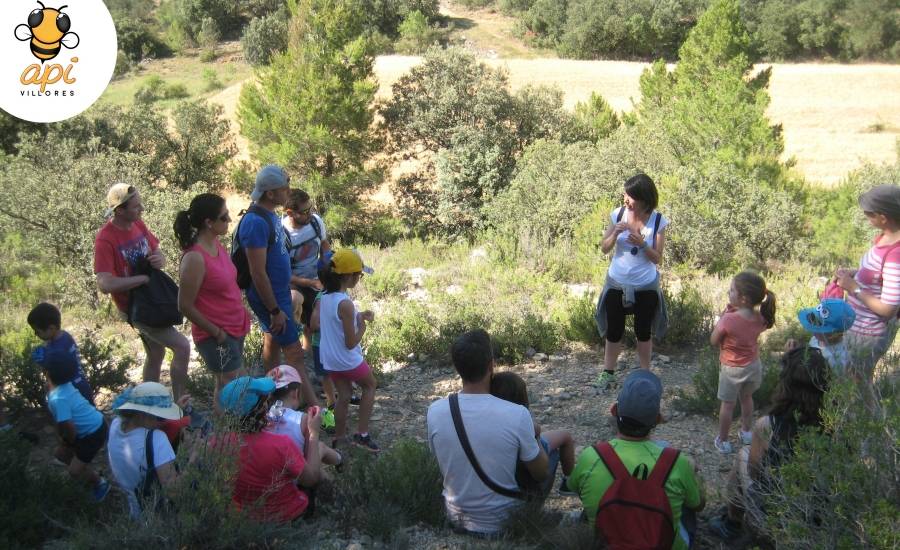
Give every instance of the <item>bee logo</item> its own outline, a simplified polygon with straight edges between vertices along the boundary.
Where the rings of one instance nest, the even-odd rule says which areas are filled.
[[[42,9],[35,9],[28,15],[27,24],[21,24],[16,27],[14,33],[16,38],[20,41],[30,40],[30,48],[33,55],[43,63],[56,57],[63,46],[71,50],[79,45],[80,40],[77,34],[69,31],[71,27],[71,21],[68,15],[62,12],[66,5],[56,8],[46,8],[42,2],[38,2]]]

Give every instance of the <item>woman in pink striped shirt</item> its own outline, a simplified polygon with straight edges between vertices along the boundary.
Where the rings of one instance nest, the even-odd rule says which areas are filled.
[[[896,185],[879,185],[860,196],[859,203],[871,225],[881,231],[873,245],[863,257],[858,270],[839,269],[837,273],[838,283],[848,294],[848,302],[856,314],[855,322],[848,332],[848,346],[851,350],[854,376],[864,386],[866,403],[874,407],[876,400],[872,383],[875,366],[890,348],[897,330],[900,307],[900,188]]]
[[[225,385],[243,374],[243,341],[250,328],[249,314],[243,304],[242,295],[236,280],[236,269],[228,253],[219,241],[219,236],[227,234],[230,217],[224,198],[214,194],[204,193],[194,197],[188,210],[179,212],[174,223],[175,234],[184,252],[181,260],[178,304],[181,311],[192,323],[192,337],[198,352],[206,365],[216,376],[214,403],[218,408],[218,393]]]

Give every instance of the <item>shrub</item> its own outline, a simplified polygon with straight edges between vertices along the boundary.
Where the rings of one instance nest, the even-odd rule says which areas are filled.
[[[116,20],[116,34],[118,42],[118,48],[130,62],[138,62],[146,58],[159,58],[171,55],[171,51],[165,43],[159,38],[154,30],[147,24],[138,20],[125,17]]]
[[[116,338],[100,339],[99,326],[81,333],[76,337],[85,373],[94,391],[105,390],[115,394],[129,383],[128,372],[135,366],[136,362],[133,358],[125,354],[120,341]]]
[[[425,52],[428,48],[436,43],[444,43],[448,33],[435,26],[430,25],[426,17],[420,11],[416,10],[409,13],[403,20],[399,27],[399,38],[395,44],[396,52],[410,54],[420,54]]]
[[[601,342],[594,316],[599,295],[595,293],[587,293],[578,299],[569,299],[563,302],[561,307],[555,312],[554,319],[556,323],[562,327],[562,333],[566,340],[588,344],[597,344]]]
[[[402,291],[409,285],[410,277],[406,271],[394,270],[380,270],[365,279],[365,290],[375,299],[385,299],[399,296]]]
[[[435,319],[424,304],[410,301],[388,308],[377,316],[376,321],[369,326],[364,339],[365,354],[368,361],[378,369],[387,360],[404,361],[410,353],[418,353],[430,354],[438,351],[436,343]]]
[[[674,405],[679,409],[690,413],[702,415],[718,415],[720,403],[717,396],[720,366],[718,350],[708,347],[698,352],[698,369],[692,377],[692,388],[689,392],[679,388],[676,392],[677,399]],[[777,384],[780,371],[780,362],[761,355],[763,363],[763,378],[760,388],[753,394],[755,410],[762,410],[770,405],[774,390]],[[740,414],[739,405],[734,412],[736,419]]]
[[[232,0],[169,0],[162,3],[157,13],[163,27],[170,29],[184,40],[194,44],[201,44],[204,37],[204,24],[206,19],[210,19],[222,36],[229,37],[239,30],[241,21],[239,10],[239,3]],[[207,22],[206,27],[207,32],[211,27]]]
[[[166,167],[165,176],[168,183],[185,190],[192,189],[199,182],[204,182],[213,190],[220,189],[227,181],[226,165],[237,152],[229,122],[224,116],[222,105],[199,100],[183,102],[177,105],[173,111],[174,130],[170,135],[170,146],[172,150],[172,159]]]
[[[576,127],[574,131],[582,140],[595,142],[607,138],[621,125],[619,118],[602,96],[593,92],[587,102],[580,102],[576,104],[574,111],[574,123]]]
[[[436,460],[425,444],[409,439],[401,439],[376,459],[369,453],[355,453],[345,472],[337,479],[339,496],[343,505],[339,511],[340,522],[349,532],[350,526],[356,526],[374,537],[389,541],[394,534],[405,527],[421,523],[434,526],[442,526],[444,519],[444,509],[442,495],[442,476]]]
[[[207,16],[202,19],[200,30],[197,38],[200,45],[208,50],[213,50],[216,46],[221,38],[221,32],[215,19]]]
[[[206,92],[210,92],[222,89],[224,86],[218,77],[218,74],[215,69],[209,68],[205,68],[202,75],[205,85],[204,89]]]
[[[147,78],[134,94],[135,103],[142,104],[148,104],[163,99],[177,99],[187,97],[189,94],[186,86],[182,83],[168,83],[158,75],[152,75]]]
[[[273,54],[285,51],[287,47],[287,25],[284,14],[276,13],[255,18],[248,24],[243,33],[241,43],[245,59],[252,65],[256,66],[267,65],[270,61]]]
[[[665,344],[678,347],[684,347],[703,346],[707,342],[714,325],[715,310],[700,291],[698,286],[691,285],[684,281],[677,292],[672,292],[667,284],[663,289],[663,293],[666,304],[669,321],[668,331],[664,339]]]
[[[858,548],[891,549],[900,545],[900,510],[897,491],[897,459],[900,424],[900,409],[894,387],[882,397],[883,415],[875,416],[868,414],[855,386],[844,379],[830,389],[823,412],[823,431],[803,431],[794,446],[794,457],[781,467],[776,485],[768,499],[768,506],[771,511],[767,516],[771,537],[785,547],[824,548]]]
[[[73,480],[63,470],[51,471],[43,464],[36,464],[30,459],[31,446],[12,430],[0,432],[0,492],[4,497],[0,502],[0,512],[4,520],[0,523],[0,546],[10,549],[42,547],[50,539],[67,535],[66,524],[72,523],[75,518],[84,522],[96,522],[98,515],[99,507],[90,501],[88,491]]]

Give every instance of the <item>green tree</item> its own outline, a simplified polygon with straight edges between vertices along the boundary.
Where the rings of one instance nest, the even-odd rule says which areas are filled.
[[[621,125],[621,121],[611,107],[600,94],[592,92],[588,101],[576,104],[574,111],[574,121],[575,127],[574,131],[581,139],[596,142],[609,136]]]
[[[172,114],[174,130],[170,134],[167,146],[168,160],[164,173],[167,182],[185,190],[192,188],[198,182],[204,182],[213,189],[221,188],[227,180],[226,163],[238,153],[231,133],[229,121],[223,117],[223,109],[220,105],[198,100],[183,102],[176,106]]]
[[[379,139],[371,130],[374,112],[372,105],[377,87],[373,77],[371,43],[366,33],[368,17],[357,0],[298,0],[294,7],[291,40],[287,52],[274,55],[270,66],[257,69],[257,82],[244,86],[239,100],[238,113],[242,133],[249,139],[256,157],[260,162],[274,162],[305,179],[304,185],[315,199],[338,236],[351,215],[362,207],[360,197],[378,181],[378,174],[365,166],[379,147]]]
[[[281,12],[277,12],[254,18],[245,29],[241,41],[245,59],[253,66],[267,65],[274,54],[283,52],[287,49],[288,41],[288,28],[286,15]]]

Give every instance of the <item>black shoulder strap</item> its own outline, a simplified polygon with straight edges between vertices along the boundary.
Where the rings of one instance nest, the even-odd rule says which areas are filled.
[[[310,213],[310,222],[313,226],[316,237],[321,240],[322,236],[321,227],[317,219],[317,215]]]
[[[471,447],[462,420],[458,400],[458,393],[450,394],[449,401],[452,419],[460,442],[467,457],[476,474],[479,478],[488,488],[497,493],[511,498],[524,499],[525,495],[520,491],[507,489],[497,484],[486,475],[477,460]]]
[[[286,229],[286,234],[288,237],[289,246],[288,247],[289,251],[293,252],[295,250],[305,245],[309,242],[318,238],[321,243],[322,238],[321,227],[315,216],[311,214],[310,223],[314,230],[314,236],[302,242],[294,244],[290,241],[290,237]]]
[[[656,218],[654,224],[652,239],[652,247],[655,249],[657,233],[658,232],[661,220],[661,214],[658,212],[656,212]]]
[[[625,208],[623,205],[621,208],[620,206],[616,219],[616,223],[620,222],[622,219],[624,214]]]
[[[155,485],[158,479],[155,464],[153,440],[154,429],[149,429],[146,434],[145,447],[145,455],[147,467],[147,471],[141,486],[141,490],[138,496],[146,499],[151,496]]]
[[[253,202],[248,209],[246,213],[253,213],[265,220],[269,230],[268,243],[268,247],[270,247],[274,244],[276,239],[275,234],[275,228],[270,216],[269,216],[267,211]]]

